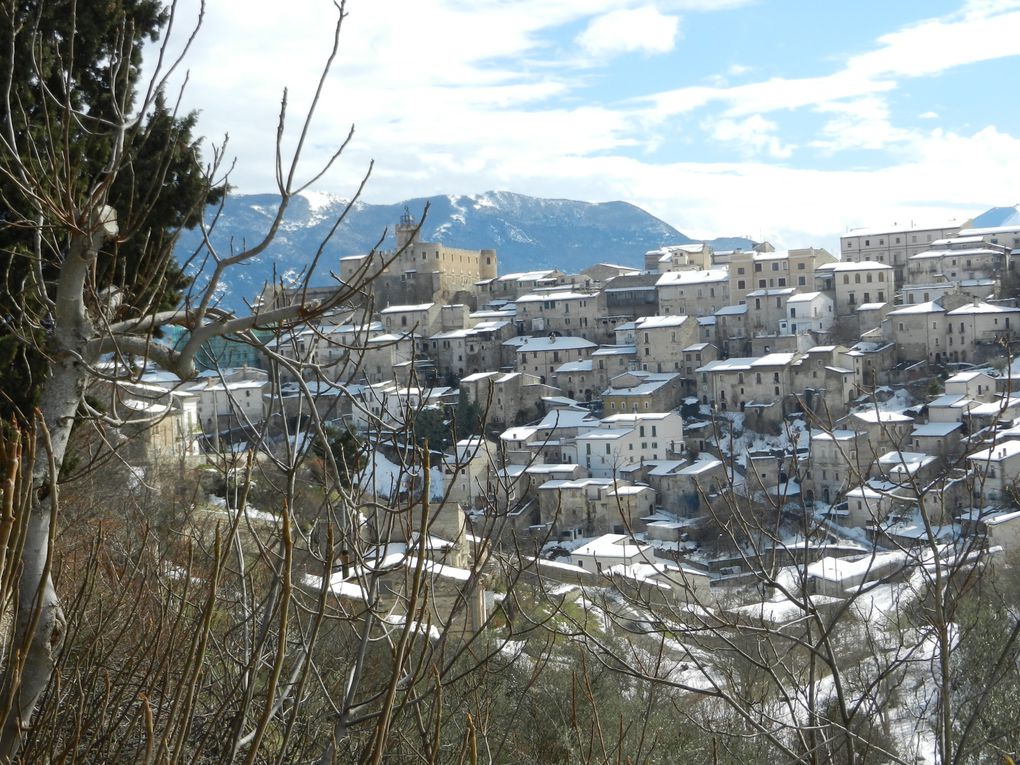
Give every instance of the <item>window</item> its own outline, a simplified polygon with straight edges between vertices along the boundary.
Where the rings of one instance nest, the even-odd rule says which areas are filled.
[[[779,263],[777,262],[773,262],[772,265],[772,271],[778,271],[779,269]]]
[[[746,289],[746,285],[744,280],[739,280],[737,285],[739,290],[743,290]]]

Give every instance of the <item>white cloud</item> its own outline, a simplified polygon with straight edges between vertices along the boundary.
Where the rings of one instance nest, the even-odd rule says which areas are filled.
[[[663,54],[674,50],[679,29],[679,17],[662,14],[658,9],[650,5],[634,9],[623,9],[610,12],[593,19],[575,41],[587,54],[597,57],[605,57],[623,53]]]
[[[884,98],[876,96],[868,96],[862,98],[820,105],[818,110],[824,113],[832,113],[837,115],[824,124],[821,131],[822,137],[812,142],[812,146],[831,152],[853,149],[869,149],[874,150],[888,148],[893,144],[910,143],[916,136],[910,131],[892,126],[888,105]]]
[[[848,58],[843,67],[827,75],[812,77],[776,77],[768,80],[729,87],[690,86],[662,92],[648,98],[652,111],[660,117],[685,113],[714,102],[725,103],[731,116],[801,108],[871,95],[896,89],[903,78],[931,75],[970,63],[1020,55],[1020,12],[1017,0],[983,0],[971,3],[960,13],[924,21],[881,36],[875,49]]]
[[[893,124],[884,96],[912,76],[934,73],[934,68],[1013,49],[1014,42],[987,39],[987,23],[995,13],[996,37],[1012,33],[1014,3],[974,1],[960,14],[923,23],[880,38],[875,50],[836,64],[830,75],[751,80],[757,73],[721,60],[720,69],[743,84],[687,87],[659,95],[654,102],[595,104],[584,101],[577,79],[586,74],[563,64],[549,32],[567,26],[591,29],[606,18],[676,18],[675,13],[740,4],[744,0],[664,0],[653,7],[650,0],[398,0],[351,0],[335,75],[327,85],[308,158],[309,168],[341,140],[351,122],[359,127],[348,156],[318,188],[348,195],[371,158],[378,160],[365,198],[378,203],[437,193],[475,193],[498,187],[538,195],[594,200],[627,199],[692,235],[750,234],[790,246],[816,244],[832,247],[844,227],[954,214],[971,215],[993,204],[1013,202],[1020,170],[1020,139],[993,127],[962,133],[906,131]],[[330,2],[294,2],[282,13],[277,4],[220,0],[207,8],[208,24],[190,61],[192,92],[185,104],[203,109],[199,127],[209,135],[229,131],[243,170],[234,179],[244,192],[273,189],[273,134],[281,89],[290,84],[292,109],[297,114],[308,98],[331,36]],[[782,141],[775,112],[806,108],[826,118],[815,145],[830,151],[897,144],[896,164],[859,170],[823,171],[796,166],[805,146]],[[614,26],[615,39],[602,43],[606,56],[629,50],[647,54],[675,46],[679,28],[640,35],[641,24]],[[732,162],[657,162],[638,151],[668,140],[662,150],[697,156],[699,128],[734,149]],[[910,57],[927,43],[942,45],[946,26],[956,31],[952,44],[964,52],[940,50],[916,63]],[[719,106],[715,114],[685,126],[683,115],[703,106]]]
[[[940,115],[937,112],[929,110],[918,115],[919,119],[929,120],[933,120],[938,119]]]
[[[707,121],[702,125],[714,140],[734,144],[741,153],[748,156],[764,155],[776,159],[786,159],[792,155],[793,147],[782,142],[776,134],[778,126],[775,122],[766,119],[760,115],[756,114],[741,120],[727,118]]]

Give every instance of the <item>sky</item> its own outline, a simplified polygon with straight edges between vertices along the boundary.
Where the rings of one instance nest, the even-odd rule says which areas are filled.
[[[348,0],[338,50],[306,138],[298,178],[308,179],[355,127],[344,155],[312,188],[349,198],[374,160],[363,201],[388,204],[412,197],[504,190],[536,196],[634,203],[692,237],[747,236],[783,247],[824,246],[837,252],[839,235],[855,227],[965,220],[989,208],[1020,203],[1020,0],[514,0]],[[200,110],[199,130],[214,143],[229,135],[225,156],[235,163],[230,180],[241,193],[275,191],[274,141],[281,95],[289,88],[285,148],[293,149],[332,43],[336,9],[329,0],[211,0],[188,57],[183,106]],[[181,0],[177,30],[193,20],[196,0]]]

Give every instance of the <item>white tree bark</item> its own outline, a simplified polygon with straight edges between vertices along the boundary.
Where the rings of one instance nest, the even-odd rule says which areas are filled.
[[[115,212],[105,205],[100,210],[85,213],[85,230],[72,235],[67,254],[59,272],[52,328],[47,349],[51,357],[50,375],[43,387],[38,413],[45,436],[46,448],[38,450],[33,468],[32,507],[22,559],[13,655],[7,668],[3,698],[8,706],[0,736],[0,762],[9,762],[16,756],[37,704],[50,679],[64,632],[64,617],[51,575],[51,526],[58,508],[57,479],[87,379],[86,349],[94,333],[85,302],[86,285],[100,246],[117,232]]]

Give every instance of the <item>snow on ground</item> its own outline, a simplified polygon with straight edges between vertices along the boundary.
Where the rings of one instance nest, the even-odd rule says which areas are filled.
[[[358,486],[379,496],[392,497],[420,480],[420,476],[409,471],[416,470],[420,472],[420,466],[405,468],[393,462],[380,452],[376,451],[370,454],[365,467],[357,477]],[[430,470],[430,500],[440,500],[444,495],[444,477],[441,469],[433,466]]]
[[[211,514],[218,515],[222,515],[231,518],[235,517],[237,510],[228,508],[225,498],[212,495],[208,495],[207,500],[208,510]],[[279,520],[278,516],[270,512],[258,510],[248,503],[243,509],[244,515],[247,519],[252,520],[270,523],[275,523]]]
[[[888,386],[884,386],[876,389],[875,396],[863,396],[855,401],[851,406],[851,411],[872,411],[901,412],[917,403],[913,396],[905,389],[894,389]]]

